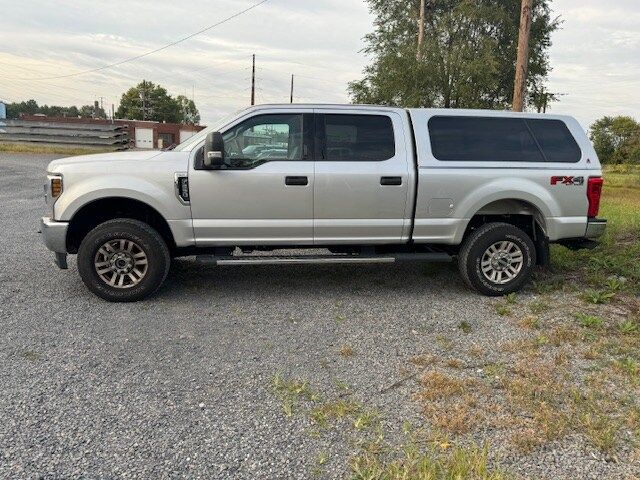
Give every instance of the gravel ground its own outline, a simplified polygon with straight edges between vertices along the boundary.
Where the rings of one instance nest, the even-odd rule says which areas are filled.
[[[89,294],[78,277],[73,256],[68,271],[58,271],[36,232],[39,217],[44,214],[42,185],[46,164],[55,156],[0,155],[0,340],[0,478],[309,478],[313,473],[323,478],[341,478],[348,474],[348,459],[359,451],[348,429],[333,428],[315,436],[308,415],[284,416],[282,402],[271,390],[275,374],[303,379],[326,396],[335,395],[337,380],[349,384],[353,398],[380,412],[387,440],[399,439],[403,421],[421,424],[420,406],[411,398],[418,386],[410,380],[381,394],[382,389],[399,380],[411,357],[421,354],[461,358],[475,345],[498,357],[496,345],[519,337],[519,330],[494,313],[493,301],[466,291],[453,266],[439,266],[425,274],[424,264],[380,266],[270,266],[218,267],[200,265],[191,259],[176,261],[162,291],[150,301],[129,305],[108,304]],[[566,478],[623,478],[630,473],[617,464],[608,463],[572,438],[520,459],[487,433],[504,465],[527,477]],[[338,353],[342,345],[351,344],[355,355],[346,358]],[[463,320],[473,328],[473,334],[463,335],[458,327]],[[327,460],[316,473],[318,455],[326,455]]]

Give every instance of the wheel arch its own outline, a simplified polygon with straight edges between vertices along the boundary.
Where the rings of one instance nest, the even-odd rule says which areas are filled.
[[[474,230],[487,223],[498,222],[511,224],[522,230],[530,236],[536,248],[536,264],[545,266],[549,261],[549,249],[547,217],[541,208],[531,201],[516,197],[509,197],[490,201],[478,208],[472,215],[467,223],[460,241],[464,241]]]
[[[95,199],[85,204],[75,212],[69,221],[69,226],[66,239],[66,245],[68,253],[76,253],[82,241],[91,230],[102,223],[117,218],[128,218],[138,220],[146,223],[156,230],[161,236],[172,253],[176,248],[175,239],[168,223],[161,213],[149,204],[133,198],[117,196],[112,196]]]

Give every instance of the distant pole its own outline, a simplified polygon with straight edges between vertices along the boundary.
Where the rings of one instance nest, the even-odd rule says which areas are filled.
[[[292,73],[291,78],[291,82],[290,99],[290,103],[293,104],[293,100],[294,84],[294,76]]]
[[[251,95],[251,106],[255,105],[255,58],[255,54],[253,54],[252,70],[252,74]]]
[[[425,28],[426,6],[426,0],[421,0],[420,5],[420,15],[418,32],[417,61],[422,61],[422,49],[424,41]]]
[[[142,121],[146,120],[146,80],[143,79],[142,84]]]
[[[519,112],[524,111],[524,99],[526,90],[528,63],[529,49],[529,41],[532,17],[532,0],[522,0],[518,46],[516,66],[513,102],[513,110]]]
[[[111,109],[111,117],[112,123],[113,123],[115,116],[114,104],[112,102]]]

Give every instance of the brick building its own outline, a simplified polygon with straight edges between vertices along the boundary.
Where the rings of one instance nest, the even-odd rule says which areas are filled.
[[[185,125],[181,124],[122,119],[116,119],[112,120],[69,117],[48,117],[40,115],[21,115],[20,120],[26,121],[68,124],[96,124],[101,125],[114,124],[127,127],[130,141],[130,146],[143,149],[164,148],[168,147],[173,144],[178,144],[205,128],[204,126]]]

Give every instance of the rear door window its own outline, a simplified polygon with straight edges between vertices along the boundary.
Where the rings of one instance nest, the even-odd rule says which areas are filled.
[[[545,162],[544,158],[523,118],[510,118],[447,116],[437,116],[430,119],[429,128],[432,150],[436,159],[443,161],[509,162]]]
[[[390,117],[382,115],[324,114],[324,120],[326,142],[324,158],[329,161],[382,161],[387,160],[395,156],[395,142],[392,122]]]

